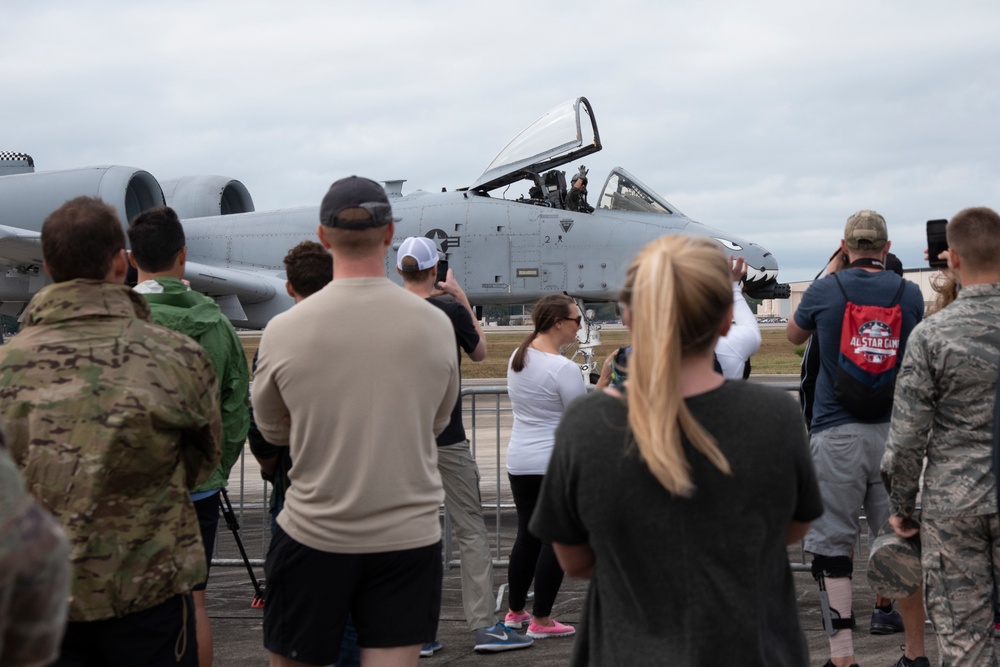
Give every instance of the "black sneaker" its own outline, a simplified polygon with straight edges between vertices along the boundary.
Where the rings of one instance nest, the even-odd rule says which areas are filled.
[[[877,635],[885,635],[903,632],[903,622],[901,616],[894,606],[890,612],[885,612],[876,607],[872,614],[870,626],[870,634]]]
[[[832,661],[833,660],[828,660],[828,662],[822,667],[836,667]],[[849,666],[852,667],[859,667],[857,663],[853,663]]]
[[[920,656],[912,660],[906,658],[904,654],[892,667],[930,667],[929,661],[925,656]]]

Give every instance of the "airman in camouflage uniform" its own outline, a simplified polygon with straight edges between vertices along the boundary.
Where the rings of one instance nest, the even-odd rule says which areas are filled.
[[[896,386],[894,407],[882,472],[889,494],[892,526],[901,537],[910,537],[917,531],[903,522],[913,514],[921,472],[926,458],[920,527],[925,604],[936,631],[943,665],[998,665],[992,646],[992,614],[990,596],[996,581],[996,564],[1000,562],[1000,520],[997,515],[996,482],[992,465],[992,434],[995,393],[1000,353],[1000,216],[986,207],[961,211],[947,226],[951,266],[962,286],[955,301],[916,328],[910,338]]]
[[[68,548],[65,535],[59,526],[25,490],[23,480],[7,453],[0,437],[0,665],[48,664],[57,657],[59,644],[65,626],[69,586]]]
[[[45,221],[41,237],[46,269],[56,282],[40,290],[28,305],[19,334],[0,349],[0,413],[7,428],[12,458],[21,468],[29,491],[57,518],[69,538],[72,575],[68,628],[61,655],[85,655],[98,630],[94,622],[168,609],[176,642],[169,642],[170,664],[174,664],[174,645],[186,640],[189,655],[197,657],[193,626],[184,620],[190,613],[190,589],[206,576],[206,564],[199,528],[187,490],[207,477],[219,461],[221,424],[214,368],[200,346],[188,337],[151,323],[146,301],[123,284],[127,268],[124,234],[114,210],[99,200],[83,196],[66,203]],[[120,654],[88,655],[84,663],[118,664],[122,654],[152,665],[160,657],[136,658],[142,638],[133,631],[110,631],[103,641],[133,642]],[[151,625],[165,633],[170,624],[157,618]]]

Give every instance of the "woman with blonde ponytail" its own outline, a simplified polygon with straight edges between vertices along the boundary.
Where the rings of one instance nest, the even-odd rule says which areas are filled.
[[[544,541],[550,541],[561,565],[569,575],[592,579],[572,664],[808,665],[807,645],[800,627],[786,545],[800,540],[811,521],[823,512],[798,404],[785,392],[758,384],[726,380],[714,369],[713,348],[732,323],[731,263],[717,243],[704,237],[667,235],[647,245],[630,264],[622,296],[633,345],[624,395],[613,388],[597,392],[577,402],[564,414],[530,529]],[[717,641],[724,622],[725,641]]]
[[[504,620],[508,628],[520,628],[527,624],[527,635],[533,638],[565,637],[574,634],[575,629],[550,618],[551,610],[564,575],[550,544],[541,541],[528,530],[528,523],[533,513],[554,442],[555,431],[564,410],[570,402],[587,393],[579,367],[561,354],[561,348],[574,341],[581,322],[581,313],[573,300],[564,294],[547,295],[538,301],[532,313],[533,330],[512,354],[507,372],[508,390],[514,420],[507,452],[507,471],[518,518],[518,527],[509,562],[509,610]],[[535,595],[530,615],[525,609],[528,592],[533,580]]]

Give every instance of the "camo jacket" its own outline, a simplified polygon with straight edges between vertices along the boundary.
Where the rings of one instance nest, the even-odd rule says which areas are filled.
[[[25,491],[23,479],[0,442],[0,665],[48,664],[58,657],[58,650],[65,626],[69,586],[68,546],[63,531],[50,515]]]
[[[992,432],[995,389],[1000,361],[1000,284],[965,286],[954,302],[917,326],[910,336],[897,380],[889,435],[881,470],[889,495],[891,513],[906,517],[912,515],[925,456],[927,460],[921,499],[923,516],[950,517],[996,514],[996,482],[992,467]]]
[[[0,415],[6,428],[11,456],[21,469],[28,489],[62,525],[69,540],[72,571],[69,620],[90,621],[122,616],[152,607],[189,590],[206,577],[206,565],[197,518],[187,490],[208,477],[220,458],[221,421],[214,368],[200,346],[190,338],[150,322],[147,303],[126,286],[91,280],[75,280],[46,286],[35,295],[22,317],[21,331],[0,349]]]

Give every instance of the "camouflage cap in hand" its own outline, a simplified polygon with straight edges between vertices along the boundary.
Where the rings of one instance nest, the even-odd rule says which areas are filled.
[[[877,595],[886,598],[897,599],[909,596],[916,592],[922,584],[921,555],[919,533],[912,538],[901,538],[894,533],[891,527],[887,524],[883,531],[872,543],[868,562],[867,573],[870,586]]]

